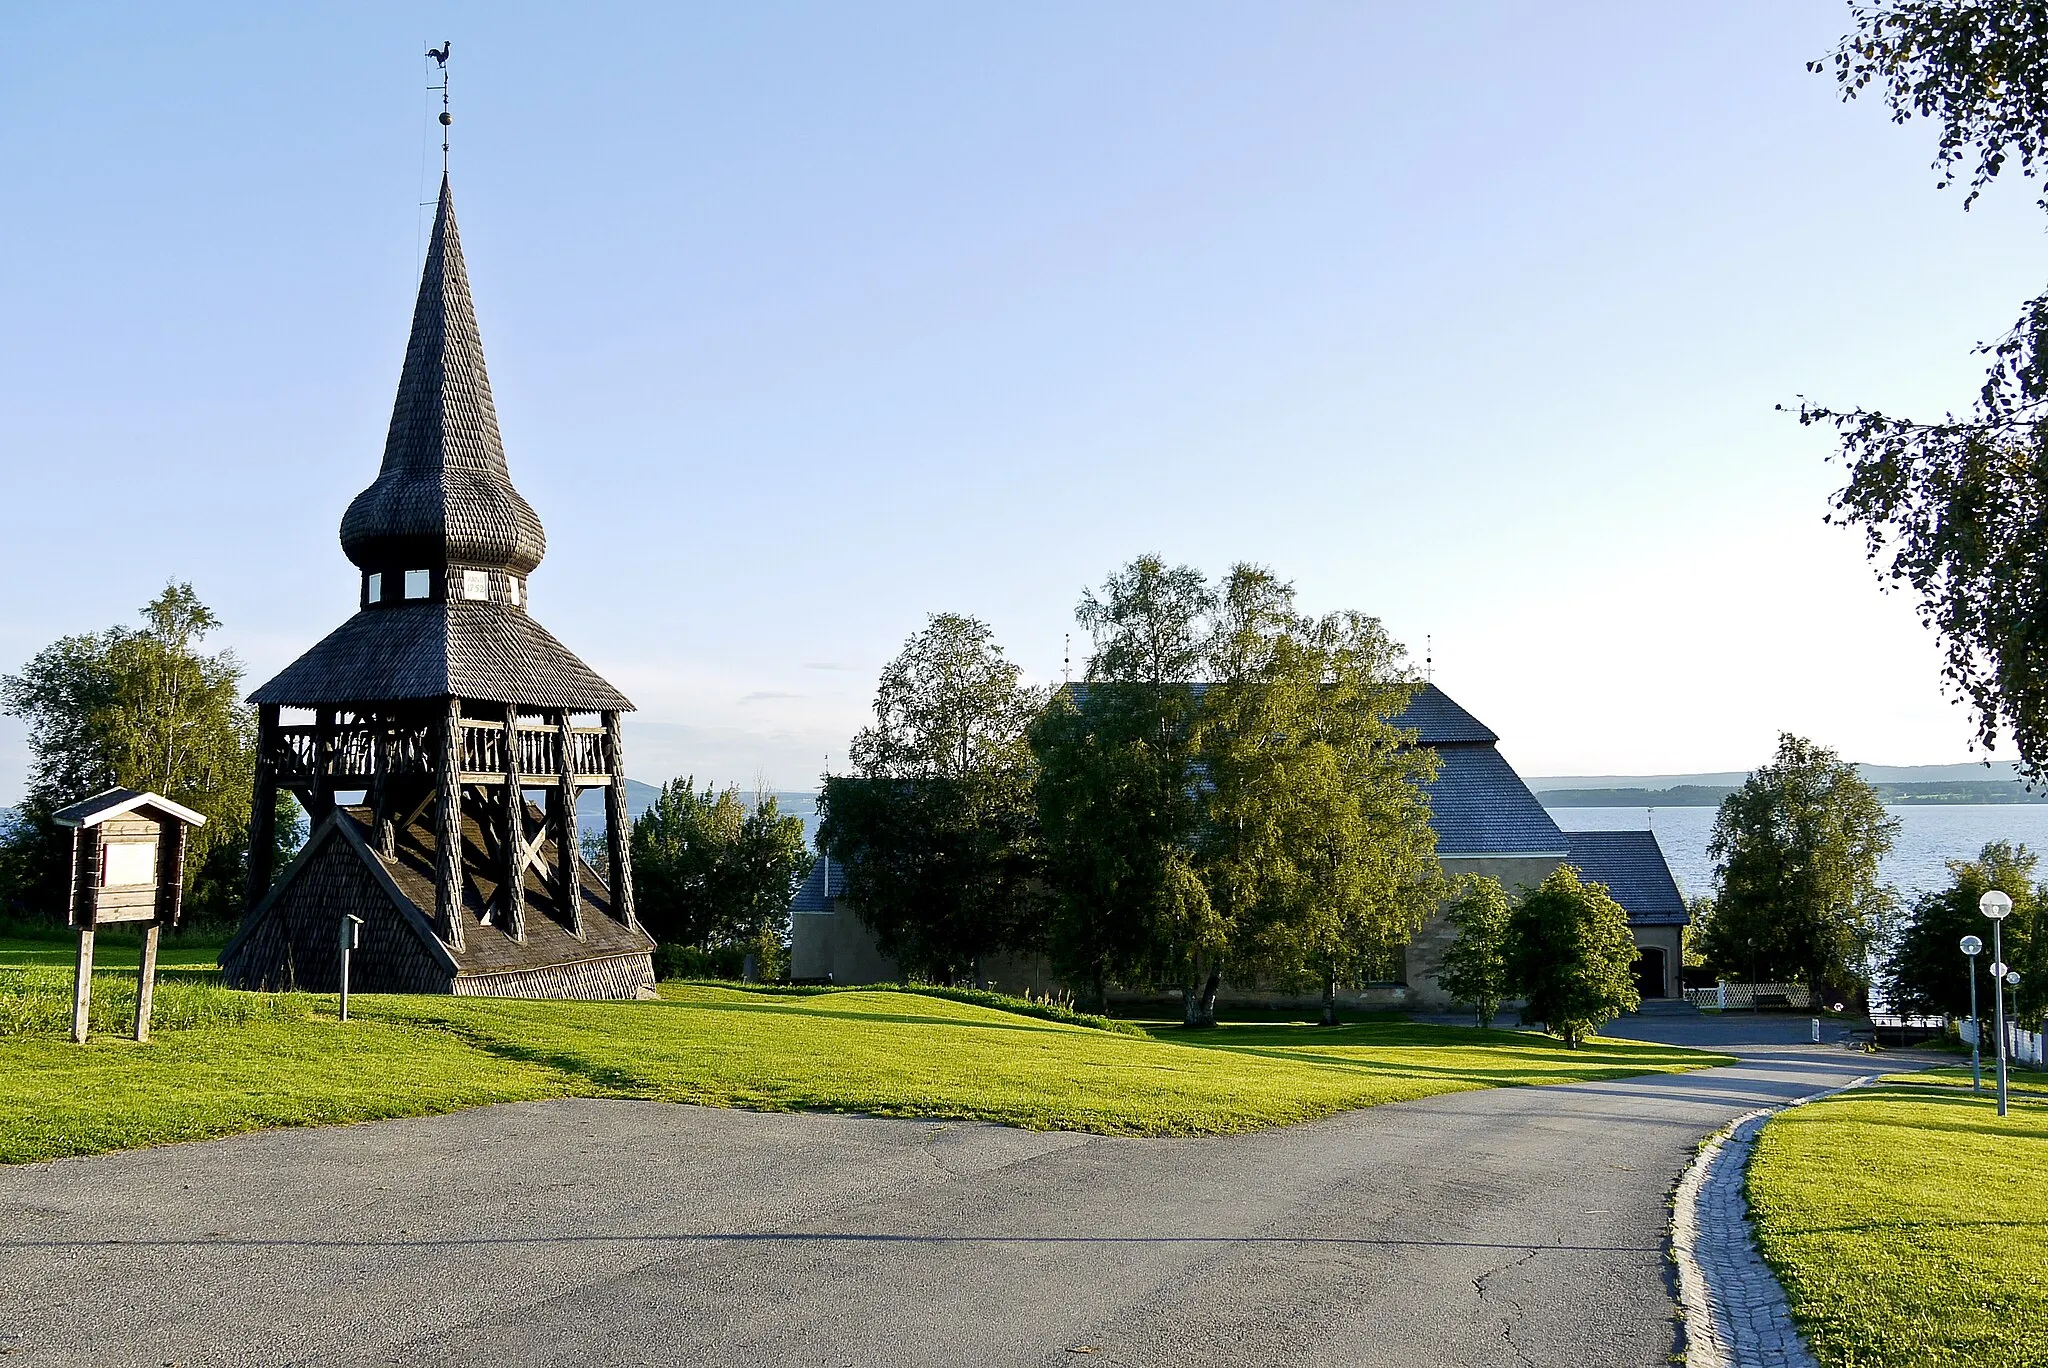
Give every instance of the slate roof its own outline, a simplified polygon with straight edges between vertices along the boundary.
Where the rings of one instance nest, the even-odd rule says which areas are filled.
[[[1427,745],[1462,743],[1481,743],[1490,745],[1498,741],[1498,736],[1432,683],[1424,683],[1416,692],[1405,709],[1395,720],[1397,726],[1417,731],[1420,742]]]
[[[1647,830],[1569,831],[1569,859],[1585,881],[1603,883],[1628,915],[1632,925],[1686,925],[1691,917],[1653,832]]]
[[[1417,732],[1418,743],[1434,749],[1443,760],[1436,779],[1427,786],[1440,858],[1524,855],[1562,856],[1567,850],[1566,836],[1496,748],[1497,735],[1432,683],[1420,685],[1395,725]],[[1078,709],[1086,710],[1089,690],[1085,683],[1064,686]],[[1198,699],[1208,686],[1199,683],[1190,686]]]
[[[512,485],[487,373],[447,180],[444,176],[380,474],[349,506],[341,525],[341,545],[350,559],[364,569],[456,563],[523,574],[533,569],[545,554],[545,534],[537,515]]]
[[[522,610],[491,601],[427,601],[363,609],[249,696],[252,702],[306,707],[450,697],[573,710],[631,710],[632,704]]]
[[[1437,777],[1427,786],[1439,857],[1565,854],[1568,838],[1490,741],[1445,743],[1432,746],[1442,761]]]
[[[830,914],[836,910],[832,903],[843,890],[845,877],[843,867],[834,864],[828,856],[820,854],[816,859],[810,872],[792,899],[791,913]]]

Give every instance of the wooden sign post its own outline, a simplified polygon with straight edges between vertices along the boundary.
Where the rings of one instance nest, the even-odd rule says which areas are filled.
[[[81,1044],[88,1040],[95,933],[101,923],[141,923],[143,936],[138,974],[135,1040],[148,1041],[160,933],[164,927],[176,928],[182,913],[182,886],[187,829],[204,824],[204,816],[153,793],[117,787],[52,813],[53,821],[74,831],[69,919],[80,935],[75,973],[72,1039]]]

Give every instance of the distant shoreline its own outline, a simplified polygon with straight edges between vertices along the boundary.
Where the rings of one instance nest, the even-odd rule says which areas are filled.
[[[2012,779],[1872,784],[1882,801],[1889,806],[1939,806],[2028,805],[2048,803],[2048,793],[2031,791]],[[1717,807],[1734,790],[1734,786],[1686,784],[1664,788],[1618,787],[1536,789],[1535,796],[1547,808],[1624,807]]]

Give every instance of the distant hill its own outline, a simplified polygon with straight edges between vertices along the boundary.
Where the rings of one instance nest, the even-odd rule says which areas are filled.
[[[2048,803],[2048,792],[2031,792],[2017,779],[2014,765],[2003,764],[1991,766],[1967,765],[1897,766],[1857,765],[1858,771],[1886,803],[1900,805],[1984,805]],[[1545,807],[1659,807],[1716,806],[1748,776],[1738,773],[1659,776],[1538,777],[1527,781]]]
[[[816,793],[804,791],[777,792],[772,795],[780,812],[804,818],[807,840],[814,840],[816,835]],[[576,802],[579,828],[601,832],[606,828],[604,791],[599,788],[584,789]],[[660,787],[630,778],[625,781],[629,816],[637,820],[659,797]]]
[[[1692,786],[1727,789],[1740,785],[1749,775],[1746,771],[1624,776],[1554,776],[1526,778],[1525,783],[1538,794],[1548,790],[1638,789],[1653,791]],[[1966,763],[1945,765],[1901,766],[1858,764],[1856,768],[1865,780],[1874,784],[1922,785],[1947,782],[1976,783],[2018,781],[2017,767],[2009,763]]]

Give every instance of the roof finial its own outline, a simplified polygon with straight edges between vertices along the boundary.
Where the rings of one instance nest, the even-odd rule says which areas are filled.
[[[1433,636],[1426,634],[1425,661],[1425,683],[1433,683]]]
[[[440,86],[430,86],[429,89],[439,89],[443,98],[443,109],[438,118],[443,130],[443,172],[446,179],[449,168],[449,127],[452,123],[452,115],[449,108],[449,97],[448,74],[446,65],[452,45],[451,41],[445,40],[439,49],[429,47],[425,55],[435,59],[441,78]]]
[[[1063,683],[1071,683],[1071,632],[1063,635]]]

